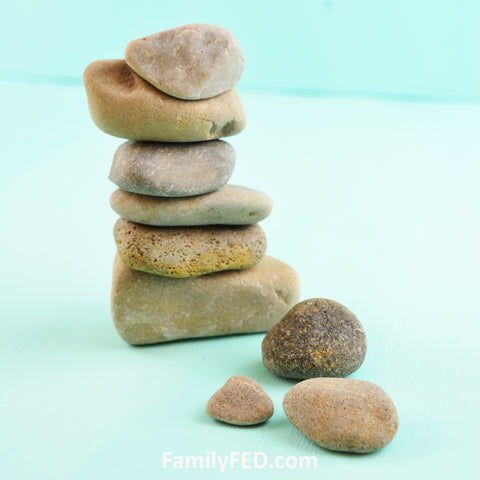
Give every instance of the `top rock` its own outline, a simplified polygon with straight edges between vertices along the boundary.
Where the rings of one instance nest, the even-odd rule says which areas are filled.
[[[161,32],[139,39],[131,41],[127,46],[125,53],[125,59],[128,65],[140,76],[161,91],[177,98],[189,100],[195,100],[204,99],[216,96],[234,87],[239,80],[243,72],[245,62],[243,54],[238,43],[231,33],[225,29],[217,26],[205,24],[189,24]]]

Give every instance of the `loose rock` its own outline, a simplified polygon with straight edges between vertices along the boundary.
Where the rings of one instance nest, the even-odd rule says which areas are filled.
[[[244,376],[234,376],[227,380],[224,386],[213,395],[209,400],[206,406],[206,413],[213,418],[230,424],[239,425],[252,425],[265,422],[273,415],[274,411],[273,402],[261,386],[253,380]]]
[[[162,227],[155,227],[138,224],[121,218],[116,223],[114,229],[114,235],[119,254],[124,262],[131,268],[159,275],[183,278],[226,270],[236,270],[249,268],[257,264],[264,254],[266,249],[266,237],[260,225],[238,226]]]
[[[127,63],[137,74],[160,90],[172,96],[183,99],[194,100],[209,98],[220,94],[234,87],[243,73],[245,62],[243,54],[238,43],[232,34],[225,29],[218,26],[205,24],[191,24],[178,27],[131,41],[128,45],[125,52],[125,59]]]
[[[324,448],[337,451],[363,453],[372,452],[388,445],[394,437],[398,429],[399,421],[396,408],[389,396],[379,386],[367,381],[351,379],[316,378],[300,382],[288,391],[284,398],[283,405],[284,411],[290,422],[308,438],[318,445]]]
[[[297,274],[290,266],[276,259],[266,256],[253,268],[237,271],[228,271],[184,279],[180,279],[154,275],[128,268],[117,254],[114,264],[111,303],[113,322],[122,339],[131,344],[137,345],[171,341],[179,339],[266,331],[276,322],[299,300],[299,282]]]
[[[173,197],[180,197],[198,195],[215,191],[226,184],[232,174],[235,163],[235,152],[229,143],[219,140],[215,140],[207,142],[178,143],[142,142],[128,141],[119,146],[115,153],[109,179],[122,189],[127,191],[145,195]]]
[[[316,377],[343,377],[349,375],[359,368],[363,361],[366,353],[366,337],[362,326],[355,315],[344,306],[332,300],[322,299],[309,299],[298,304],[289,311],[282,320],[271,329],[264,338],[262,345],[263,362],[268,370],[277,375],[289,378],[302,379]]]
[[[244,128],[246,121],[244,112],[235,88],[210,99],[194,101],[179,100],[163,93],[141,78],[122,60],[99,60],[88,65],[84,73],[84,80],[91,117],[99,128],[111,135],[132,140],[166,142],[192,142],[216,139],[237,134]]]
[[[246,187],[227,185],[216,191],[208,194],[193,197],[175,198],[154,197],[127,192],[118,188],[111,196],[110,203],[114,211],[124,218],[137,223],[155,226],[179,226],[224,225],[245,225],[257,223],[268,216],[272,208],[272,201],[266,194]]]

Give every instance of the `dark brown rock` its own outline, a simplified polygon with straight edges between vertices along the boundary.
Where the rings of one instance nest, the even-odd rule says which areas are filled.
[[[359,368],[364,359],[366,351],[366,338],[362,326],[355,315],[344,306],[334,301],[325,299],[310,299],[299,303],[290,310],[281,321],[276,324],[267,334],[262,343],[263,363],[273,373],[283,377],[299,379],[318,377],[343,377],[349,375]]]

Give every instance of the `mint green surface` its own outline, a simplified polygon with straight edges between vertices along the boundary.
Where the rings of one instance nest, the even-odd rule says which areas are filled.
[[[244,0],[240,2],[222,2],[138,0],[127,2],[115,0],[85,0],[78,2],[56,0],[5,2],[2,8],[2,24],[0,39],[3,46],[0,79],[31,79],[45,81],[51,79],[79,84],[84,67],[93,60],[103,58],[121,58],[129,40],[187,23],[209,23],[221,25],[234,33],[244,51],[247,63],[242,85],[246,89],[314,92],[349,95],[392,95],[396,97],[471,100],[480,101],[480,63],[477,58],[480,42],[480,2],[476,0],[304,0],[289,2],[274,0]]]
[[[106,180],[115,148],[123,141],[101,133],[89,118],[83,88],[5,83],[0,83],[2,145],[0,187],[1,206],[0,347],[0,479],[55,479],[246,478],[298,478],[417,479],[476,478],[478,441],[479,287],[479,143],[480,106],[422,104],[241,94],[249,122],[245,131],[229,140],[237,151],[237,165],[231,181],[268,192],[275,204],[272,215],[262,223],[268,237],[268,253],[289,263],[300,273],[302,298],[325,297],[340,301],[358,315],[366,331],[369,347],[364,365],[351,377],[373,381],[383,387],[397,404],[401,425],[395,440],[379,453],[361,456],[332,453],[315,446],[290,425],[280,408],[284,394],[295,383],[272,376],[261,364],[260,334],[179,342],[140,348],[126,345],[115,332],[108,312],[111,269],[115,247],[111,231],[116,217],[107,202],[115,186]],[[209,419],[203,411],[207,400],[232,375],[247,375],[260,382],[274,401],[276,413],[264,426],[248,428],[227,426]],[[202,455],[213,451],[222,456],[236,451],[263,452],[271,457],[315,455],[319,468],[307,470],[270,469],[230,470],[175,470],[162,468],[163,451],[179,455]]]

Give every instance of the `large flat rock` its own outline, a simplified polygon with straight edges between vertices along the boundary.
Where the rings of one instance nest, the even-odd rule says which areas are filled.
[[[299,281],[295,270],[286,264],[266,255],[256,266],[246,270],[222,272],[184,279],[164,277],[130,269],[117,255],[114,262],[111,304],[114,325],[121,337],[128,343],[137,345],[164,342],[180,339],[268,331],[299,300]]]

